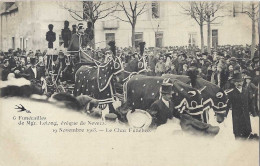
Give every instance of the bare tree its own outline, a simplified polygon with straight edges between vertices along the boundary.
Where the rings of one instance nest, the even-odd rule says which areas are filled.
[[[188,5],[187,7],[180,5],[184,11],[184,14],[191,16],[197,23],[199,25],[200,29],[201,45],[201,51],[203,54],[204,50],[204,38],[203,25],[205,20],[204,19],[205,15],[204,11],[204,7],[206,2],[204,1],[199,2],[193,1],[192,2],[188,2],[187,1]]]
[[[181,6],[184,11],[184,14],[191,16],[197,23],[200,27],[201,47],[201,52],[204,52],[204,37],[203,26],[205,21],[207,24],[207,52],[209,52],[210,54],[211,48],[211,24],[213,24],[218,18],[223,17],[224,17],[224,15],[220,15],[216,16],[216,15],[219,10],[224,8],[223,2],[211,1],[196,1],[198,2],[193,1],[191,2],[186,2],[189,4],[188,7],[185,7]]]
[[[94,31],[95,29],[95,25],[96,21],[104,18],[110,15],[116,11],[117,11],[117,3],[113,2],[99,1],[84,1],[80,2],[81,3],[82,7],[81,9],[71,7],[72,5],[65,4],[63,1],[62,4],[58,2],[60,7],[68,11],[73,18],[78,21],[84,21],[88,22],[88,21],[92,22],[93,28]],[[94,44],[95,42],[95,36],[93,40]],[[94,32],[94,37],[95,35],[95,30]]]
[[[239,12],[234,11],[236,12],[234,13],[241,13],[245,14],[251,19],[252,23],[252,33],[251,50],[251,58],[253,58],[255,52],[256,42],[256,26],[259,19],[259,3],[255,2],[250,2],[249,5],[242,5],[242,10]]]
[[[207,52],[211,53],[211,24],[212,24],[219,18],[224,17],[224,15],[217,15],[217,12],[224,8],[224,3],[220,1],[207,1],[209,2],[205,2],[204,11],[203,9],[205,16],[203,17],[207,24]]]
[[[148,10],[146,7],[147,6],[147,2],[140,2],[134,1],[131,1],[127,2],[119,2],[118,5],[120,9],[119,11],[123,11],[121,12],[125,13],[126,18],[127,19],[116,16],[113,16],[120,20],[126,22],[130,23],[132,28],[132,37],[131,42],[132,40],[132,47],[134,51],[135,49],[135,28],[137,21],[138,17],[144,13]]]

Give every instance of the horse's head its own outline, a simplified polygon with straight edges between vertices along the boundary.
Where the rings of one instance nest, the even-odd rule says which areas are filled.
[[[111,80],[113,75],[115,75],[119,73],[123,70],[123,64],[121,60],[121,58],[117,57],[113,57],[115,58],[111,58],[107,63],[103,65],[99,65],[97,66],[98,70],[97,77],[98,86],[100,91],[104,90],[107,87]]]
[[[173,100],[175,104],[175,108],[179,110],[181,112],[185,111],[189,114],[193,116],[197,115],[201,115],[203,112],[202,98],[201,94],[197,90],[182,82],[177,80],[173,80],[172,78],[173,84],[173,89],[175,93],[173,95]]]
[[[124,69],[126,72],[131,72],[129,73],[134,72],[138,72],[144,69],[147,69],[147,61],[145,57],[143,57],[139,59],[139,58],[132,59],[131,61],[127,63]]]
[[[113,66],[111,66],[113,73],[116,74],[123,70],[124,68],[124,67],[121,57],[117,57],[117,55],[114,59],[113,57]]]
[[[219,123],[223,122],[225,115],[226,117],[227,105],[227,100],[228,102],[227,96],[223,90],[216,85],[201,78],[201,77],[197,77],[193,85],[195,86],[194,88],[198,90],[203,99],[203,109],[204,111],[209,109],[212,108],[215,113],[217,120]],[[189,77],[188,76],[178,75],[164,75],[164,77],[168,77],[170,78],[177,79],[182,82],[188,84],[186,85],[191,85],[191,81]]]
[[[204,110],[206,110],[209,108],[212,108],[217,118],[217,122],[219,122],[219,123],[223,122],[226,115],[226,113],[228,110],[227,104],[228,100],[228,98],[224,91],[216,85],[209,82],[205,80],[201,79],[199,79],[197,83],[197,84],[199,91],[203,97],[205,99],[203,100]]]

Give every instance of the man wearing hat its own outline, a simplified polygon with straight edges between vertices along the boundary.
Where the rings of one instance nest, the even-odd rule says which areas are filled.
[[[84,30],[83,23],[79,23],[78,25],[78,29],[77,33],[73,34],[67,50],[70,51],[80,51],[80,47],[86,47],[87,45],[87,41],[85,37],[84,36]],[[76,55],[79,60],[77,60],[83,63],[89,63],[93,61],[85,54],[86,53],[80,52],[80,56],[79,58],[79,53],[74,53],[74,55]],[[92,52],[90,50],[88,54]]]
[[[36,81],[36,82],[40,80],[40,79],[44,74],[44,72],[40,70],[41,69],[37,66],[36,65],[36,59],[35,57],[31,57],[30,60],[30,62],[31,66],[27,69],[25,73],[28,75],[28,79],[31,81]]]
[[[249,97],[249,110],[250,112],[254,117],[258,115],[259,113],[257,105],[257,92],[258,90],[257,85],[256,87],[254,83],[252,83],[252,77],[251,77],[249,72],[246,72],[244,77],[245,81],[244,87],[248,89]]]
[[[209,124],[204,123],[198,120],[193,118],[189,115],[185,114],[180,114],[175,108],[174,104],[172,100],[172,94],[174,93],[172,89],[173,84],[169,83],[163,83],[161,86],[161,98],[157,100],[153,103],[148,111],[152,117],[152,121],[151,126],[153,127],[157,127],[166,123],[168,119],[172,119],[174,117],[178,119],[180,119],[180,125],[183,131],[188,132],[194,134],[199,134],[210,135],[215,136],[219,131],[219,127],[212,126]]]
[[[168,119],[172,119],[173,117],[180,118],[180,113],[176,110],[174,108],[174,104],[171,99],[172,99],[172,95],[173,93],[172,88],[172,84],[170,83],[163,83],[161,86],[161,98],[155,101],[151,106],[149,112],[151,114],[152,118],[152,126],[159,126],[166,123]]]
[[[68,47],[68,51],[79,51],[79,46],[80,46],[79,44],[81,43],[83,45],[83,43],[80,42],[83,42],[84,41],[79,41],[83,39],[82,35],[84,35],[84,30],[83,23],[79,23],[78,25],[78,29],[77,33],[73,34],[71,38],[71,40]]]
[[[229,98],[229,106],[232,107],[232,112],[233,132],[236,139],[246,139],[250,137],[252,131],[249,113],[249,95],[248,90],[245,86],[244,88],[243,85],[244,80],[241,73],[235,73],[233,77],[234,87],[234,89],[228,94]]]

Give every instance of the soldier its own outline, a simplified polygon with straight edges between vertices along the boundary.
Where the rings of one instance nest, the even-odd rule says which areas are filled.
[[[76,60],[82,63],[86,63],[94,65],[90,57],[92,53],[91,50],[88,50],[89,53],[83,53],[80,49],[80,47],[86,47],[87,43],[85,38],[84,37],[84,30],[83,23],[79,23],[78,26],[78,32],[75,34],[73,34],[69,45],[68,47],[68,51],[74,51],[74,53],[72,54],[76,55],[79,60]],[[79,54],[80,52],[80,56],[79,58]]]

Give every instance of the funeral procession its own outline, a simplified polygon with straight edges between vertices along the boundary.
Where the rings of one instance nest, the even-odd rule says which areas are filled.
[[[191,1],[181,2],[139,1],[110,2],[102,1],[51,1],[47,3],[43,1],[13,1],[11,2],[0,2],[0,34],[1,91],[1,100],[21,99],[23,101],[38,103],[44,105],[50,104],[57,108],[68,109],[82,116],[86,116],[98,121],[99,125],[110,123],[128,127],[130,131],[134,132],[158,131],[168,124],[172,124],[173,128],[167,128],[168,133],[177,134],[192,135],[213,139],[225,129],[226,124],[230,123],[228,133],[235,141],[255,142],[259,140],[259,85],[260,81],[259,28],[259,2],[227,1]],[[36,113],[21,102],[16,105],[15,111],[30,114]],[[125,132],[118,127],[116,132]]]

